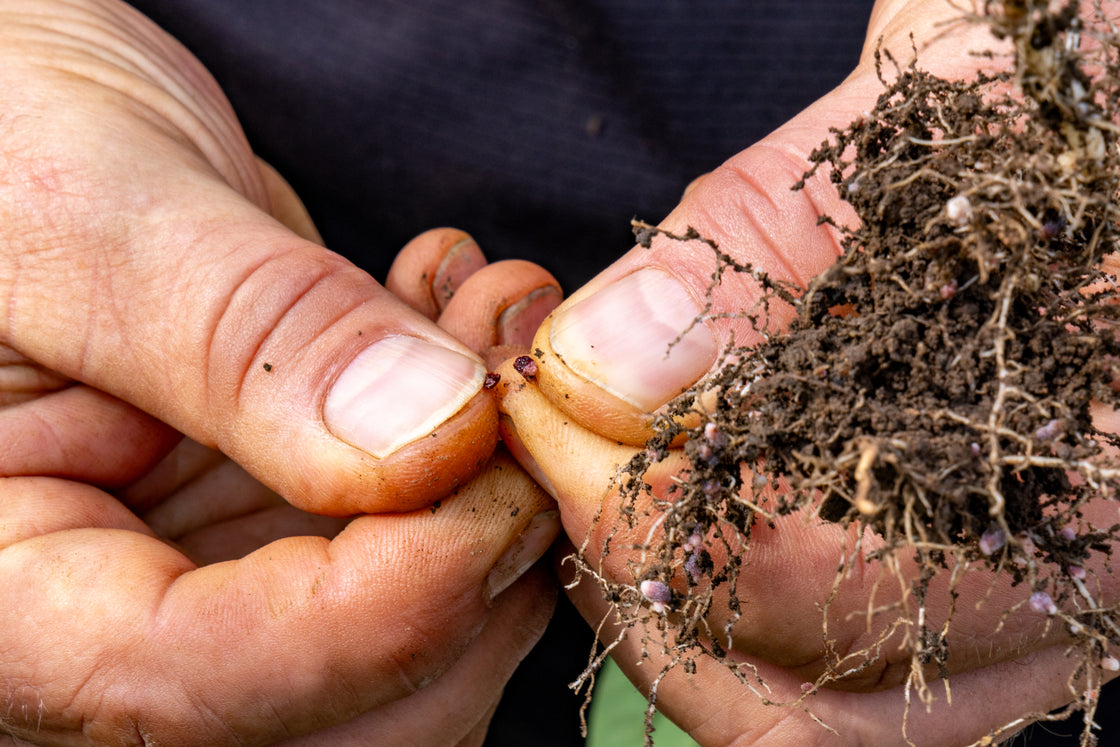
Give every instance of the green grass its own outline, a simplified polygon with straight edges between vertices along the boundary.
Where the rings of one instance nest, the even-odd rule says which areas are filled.
[[[588,720],[588,730],[587,747],[641,747],[644,743],[644,716],[648,702],[629,681],[613,661],[609,660],[598,674]],[[655,730],[653,737],[656,747],[699,747],[697,743],[660,713],[655,713],[653,722]]]

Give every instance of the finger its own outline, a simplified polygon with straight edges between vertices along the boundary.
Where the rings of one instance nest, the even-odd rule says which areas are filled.
[[[155,418],[108,394],[86,386],[73,385],[58,391],[37,394],[35,398],[0,409],[0,476],[36,475],[63,477],[109,488],[123,485],[137,478],[170,451],[180,438],[179,434]]]
[[[139,514],[160,536],[177,540],[196,530],[257,511],[284,505],[284,501],[273,491],[248,476],[244,469],[219,453],[186,439],[142,480],[119,492],[118,497],[132,507],[148,506]],[[159,489],[158,500],[148,494]]]
[[[450,668],[490,618],[493,600],[528,569],[547,548],[559,529],[550,500],[506,457],[499,457],[473,482],[437,508],[392,516],[365,516],[354,521],[332,542],[312,537],[281,539],[240,560],[194,568],[182,555],[147,534],[141,522],[118,503],[86,486],[39,477],[2,482],[6,514],[13,494],[29,505],[16,522],[0,522],[15,539],[0,550],[0,629],[22,647],[9,661],[34,663],[34,667],[12,667],[6,728],[41,739],[60,739],[76,730],[92,741],[111,741],[116,735],[140,733],[166,743],[226,743],[234,735],[252,741],[273,740],[340,722],[412,694]],[[64,515],[53,516],[58,499],[87,503],[86,517],[105,511],[104,527],[55,532],[72,526],[81,507],[72,504]],[[48,534],[37,528],[45,510]],[[64,648],[74,656],[55,657]]]
[[[729,666],[706,657],[697,657],[695,673],[688,675],[680,666],[661,676],[668,660],[655,643],[643,647],[642,636],[650,630],[637,626],[612,651],[612,657],[645,695],[656,681],[658,708],[702,745],[743,744],[840,746],[854,744],[911,744],[927,747],[950,747],[974,743],[990,734],[1003,740],[1027,724],[1018,719],[1033,720],[1073,700],[1078,695],[1069,690],[1070,677],[1077,665],[1064,646],[1054,646],[1017,659],[949,677],[950,700],[943,683],[931,683],[933,698],[928,711],[915,693],[907,694],[902,687],[870,693],[844,692],[820,688],[806,696],[806,688],[812,685],[793,672],[757,658],[732,657],[746,679],[740,679]],[[605,643],[615,642],[620,632],[613,625],[614,613],[597,588],[585,580],[568,591],[574,602]]]
[[[198,566],[241,558],[275,541],[290,537],[319,537],[331,540],[345,528],[347,520],[341,518],[308,513],[286,504],[276,506],[256,508],[241,515],[230,517],[214,524],[200,527],[178,537],[167,537]]]
[[[38,364],[5,345],[0,345],[0,408],[27,401],[65,388],[75,383],[71,380]]]
[[[427,504],[463,483],[484,463],[495,442],[495,412],[481,388],[485,370],[473,352],[408,308],[354,265],[297,235],[269,215],[269,179],[264,177],[212,80],[186,52],[131,10],[59,3],[56,12],[77,31],[56,34],[12,11],[0,24],[0,66],[11,79],[0,102],[17,124],[4,130],[0,162],[9,177],[0,188],[6,240],[0,256],[0,296],[7,304],[0,339],[36,363],[137,406],[204,445],[220,449],[301,508],[338,515],[377,510],[404,510]],[[72,117],[40,116],[31,89],[48,99],[82,97]],[[22,157],[28,143],[35,144],[35,158]]]
[[[536,568],[496,599],[492,610],[478,636],[452,668],[431,684],[415,693],[344,724],[284,743],[285,747],[309,747],[313,745],[369,745],[409,747],[416,745],[458,747],[481,745],[504,686],[520,662],[539,639],[548,623],[556,594],[555,579],[542,568]]]
[[[228,460],[225,456],[190,439],[182,439],[167,455],[137,479],[113,492],[116,497],[138,515],[147,515],[155,506]],[[162,529],[169,530],[180,523],[177,519]],[[154,520],[153,516],[147,516],[148,520]]]
[[[159,537],[172,541],[198,565],[239,558],[275,540],[291,536],[317,536],[332,538],[346,526],[346,520],[303,512],[291,506],[229,459],[188,439],[184,440],[140,480],[117,492],[117,497],[139,515]]]
[[[679,205],[659,224],[664,230],[682,237],[693,230],[706,240],[676,240],[653,234],[649,248],[637,246],[568,299],[542,327],[531,348],[541,351],[540,386],[571,418],[616,440],[639,445],[649,438],[651,414],[710,370],[730,341],[747,346],[761,337],[745,315],[761,297],[760,285],[746,273],[727,272],[714,284],[718,261],[710,242],[739,262],[761,269],[773,278],[802,287],[834,262],[840,251],[836,231],[817,222],[822,213],[844,224],[854,217],[823,173],[811,179],[798,192],[791,189],[808,170],[809,156],[833,127],[843,127],[873,105],[882,88],[871,53],[880,41],[900,59],[909,59],[913,43],[920,45],[923,60],[953,59],[943,72],[958,74],[982,63],[972,56],[952,53],[967,45],[960,34],[948,34],[940,22],[960,12],[946,4],[911,3],[923,12],[910,12],[899,3],[880,2],[864,62],[844,84],[759,143],[743,151],[690,186]],[[770,328],[781,329],[792,317],[792,308],[769,307]],[[924,46],[927,39],[942,37],[934,48]]]
[[[11,548],[47,535],[92,527],[123,530],[151,537],[155,536],[151,529],[136,516],[105,492],[84,483],[49,477],[0,477],[0,494],[4,497],[0,525],[0,554]]]
[[[493,347],[513,345],[528,346],[541,323],[563,298],[558,282],[544,269],[533,263],[520,260],[508,260],[488,265],[466,279],[456,294],[450,299],[439,319],[439,326],[481,355]]]
[[[431,320],[435,321],[459,288],[469,277],[486,265],[486,259],[476,242],[467,234],[456,229],[439,228],[424,232],[410,241],[396,257],[386,278],[385,287],[402,301]]]

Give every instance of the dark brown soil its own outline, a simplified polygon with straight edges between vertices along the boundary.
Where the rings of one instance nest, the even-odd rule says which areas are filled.
[[[761,283],[762,301],[743,314],[765,333],[772,304],[793,304],[799,315],[784,335],[767,334],[763,345],[727,350],[728,365],[676,401],[645,452],[629,465],[621,488],[631,507],[648,503],[643,475],[685,429],[672,417],[700,411],[702,424],[688,431],[685,449],[692,467],[668,501],[654,501],[664,531],[645,550],[649,561],[627,585],[599,579],[629,625],[666,615],[674,630],[664,641],[686,663],[697,655],[724,656],[703,625],[717,587],[729,589],[731,610],[766,600],[739,600],[733,593],[741,562],[734,551],[758,522],[795,512],[813,512],[826,521],[870,527],[885,540],[876,557],[906,552],[928,570],[911,583],[915,600],[922,600],[933,576],[962,564],[981,565],[1031,587],[1031,606],[1063,622],[1078,639],[1086,670],[1118,664],[1106,647],[1120,643],[1117,611],[1092,598],[1082,579],[1092,558],[1108,555],[1120,526],[1090,526],[1079,511],[1088,499],[1116,496],[1120,474],[1111,455],[1120,439],[1093,426],[1090,407],[1095,402],[1116,406],[1118,291],[1101,258],[1115,250],[1120,161],[1115,123],[1120,92],[1117,34],[1098,18],[1083,26],[1075,2],[1056,10],[1011,1],[988,4],[984,18],[996,36],[1015,42],[1015,72],[960,82],[942,80],[884,54],[879,61],[884,90],[875,107],[814,151],[806,178],[825,172],[859,217],[856,228],[840,227],[845,253],[806,289],[785,286],[713,248],[723,271],[749,272]],[[945,628],[916,620],[911,655],[943,675],[948,653]],[[756,469],[754,492],[767,494],[766,508],[744,498],[742,464]],[[1087,685],[1078,702],[1090,718],[1096,695]],[[647,245],[659,229],[638,223],[637,238]],[[717,391],[715,409],[701,408],[700,391]],[[707,241],[692,231],[677,240]]]

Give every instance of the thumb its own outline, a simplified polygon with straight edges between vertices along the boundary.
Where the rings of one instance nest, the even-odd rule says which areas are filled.
[[[830,127],[843,127],[873,105],[882,88],[875,65],[880,42],[900,60],[907,60],[916,44],[922,67],[946,76],[961,77],[981,63],[961,50],[992,44],[958,23],[949,34],[944,24],[947,14],[959,14],[949,3],[880,1],[873,17],[863,62],[843,84],[758,144],[743,151],[689,187],[680,203],[645,240],[573,295],[543,324],[531,347],[538,355],[540,389],[573,420],[609,438],[639,446],[648,440],[651,414],[711,370],[727,344],[750,345],[761,335],[747,316],[763,294],[758,282],[746,273],[720,272],[716,248],[734,260],[764,271],[772,278],[802,287],[833,263],[840,252],[837,232],[817,219],[826,214],[841,223],[854,217],[823,173],[806,181],[802,190],[792,190],[809,168],[809,154],[825,139]],[[764,316],[772,329],[786,325],[794,311],[769,305]]]
[[[474,353],[397,300],[358,267],[286,228],[270,214],[270,195],[284,196],[271,174],[263,175],[216,85],[191,56],[126,6],[106,3],[41,3],[35,17],[0,12],[0,105],[20,122],[0,135],[0,211],[5,217],[0,255],[0,298],[5,304],[0,340],[42,366],[100,389],[153,414],[199,442],[220,449],[302,509],[334,514],[415,508],[444,495],[477,471],[496,443],[496,416],[489,398],[481,394],[484,366]],[[72,102],[65,117],[52,115],[57,100]],[[278,206],[277,214],[291,218],[292,204]]]

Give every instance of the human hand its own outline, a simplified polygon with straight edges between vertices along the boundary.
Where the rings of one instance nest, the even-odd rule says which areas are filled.
[[[899,640],[906,626],[892,629],[895,610],[919,570],[902,564],[897,582],[880,575],[878,565],[852,553],[874,550],[875,538],[793,516],[768,523],[757,517],[741,553],[742,575],[734,579],[742,616],[719,595],[705,618],[715,642],[730,648],[748,684],[740,684],[733,672],[701,657],[694,677],[663,673],[656,626],[684,610],[651,611],[649,624],[632,630],[615,657],[632,678],[657,692],[657,703],[704,743],[755,742],[764,733],[768,743],[866,742],[893,743],[905,735],[919,743],[958,744],[978,739],[1028,713],[1042,711],[1074,697],[1066,677],[1077,663],[1066,659],[1065,627],[1025,604],[1031,591],[976,574],[959,581],[956,598],[937,586],[921,603],[933,631],[957,604],[947,643],[954,702],[935,701],[927,714],[910,691],[911,653]],[[646,561],[636,549],[655,544],[659,525],[642,511],[649,503],[623,507],[610,485],[649,435],[650,412],[706,374],[734,333],[736,344],[759,338],[741,312],[759,296],[748,277],[725,273],[708,310],[701,306],[716,266],[711,250],[704,242],[672,243],[655,236],[652,250],[635,250],[577,294],[547,322],[535,341],[536,381],[506,380],[502,406],[511,423],[503,432],[521,458],[560,501],[568,535],[588,549],[585,557],[607,581],[636,588]],[[815,227],[818,211],[843,219],[847,214],[828,185],[810,182],[804,191],[791,195],[812,149],[831,126],[842,127],[871,105],[868,59],[844,86],[757,147],[744,152],[693,187],[662,227],[681,235],[693,228],[735,258],[800,286],[831,263],[839,250],[829,229]],[[933,17],[914,27],[923,67],[951,77],[978,63],[951,33],[934,39]],[[641,476],[657,498],[672,502],[671,481],[686,464],[679,454]],[[895,28],[919,5],[879,4],[870,37]],[[572,594],[594,626],[611,610],[593,587],[577,586]],[[764,709],[761,700],[799,702],[808,687],[804,705],[840,732],[837,738],[796,708]],[[1094,578],[1106,603],[1116,598],[1116,581],[1100,565]],[[1114,522],[1115,505],[1092,505],[1087,512],[1097,527]],[[844,678],[821,679],[836,662],[856,670]],[[771,689],[756,697],[749,690],[756,671]],[[1010,681],[1026,662],[1031,664],[1031,685]],[[747,487],[741,495],[766,507],[771,488],[761,495]],[[838,582],[836,565],[852,556],[850,574]],[[703,310],[707,321],[681,336]],[[1097,420],[1103,430],[1114,431],[1110,415]],[[991,692],[977,701],[959,697],[965,693]],[[903,60],[908,45],[892,49]]]
[[[4,322],[0,328],[0,492],[0,731],[19,743],[266,743],[300,735],[386,744],[478,744],[506,677],[543,629],[553,602],[546,575],[528,570],[558,530],[550,501],[495,449],[496,417],[477,354],[320,245],[296,197],[276,174],[255,160],[219,90],[189,54],[122,3],[29,1],[0,3],[0,73],[6,124],[0,138]]]
[[[5,245],[2,279],[7,315],[0,340],[36,363],[124,400],[207,445],[215,446],[302,508],[337,515],[425,506],[475,473],[496,442],[493,407],[481,390],[484,368],[474,352],[409,309],[360,269],[282,225],[272,213],[295,213],[290,220],[307,224],[289,187],[254,158],[220,90],[188,53],[122,3],[8,3],[3,6],[5,108],[12,122],[3,134]],[[277,448],[252,451],[258,435],[265,433]],[[339,478],[343,474],[363,476],[359,482]]]

